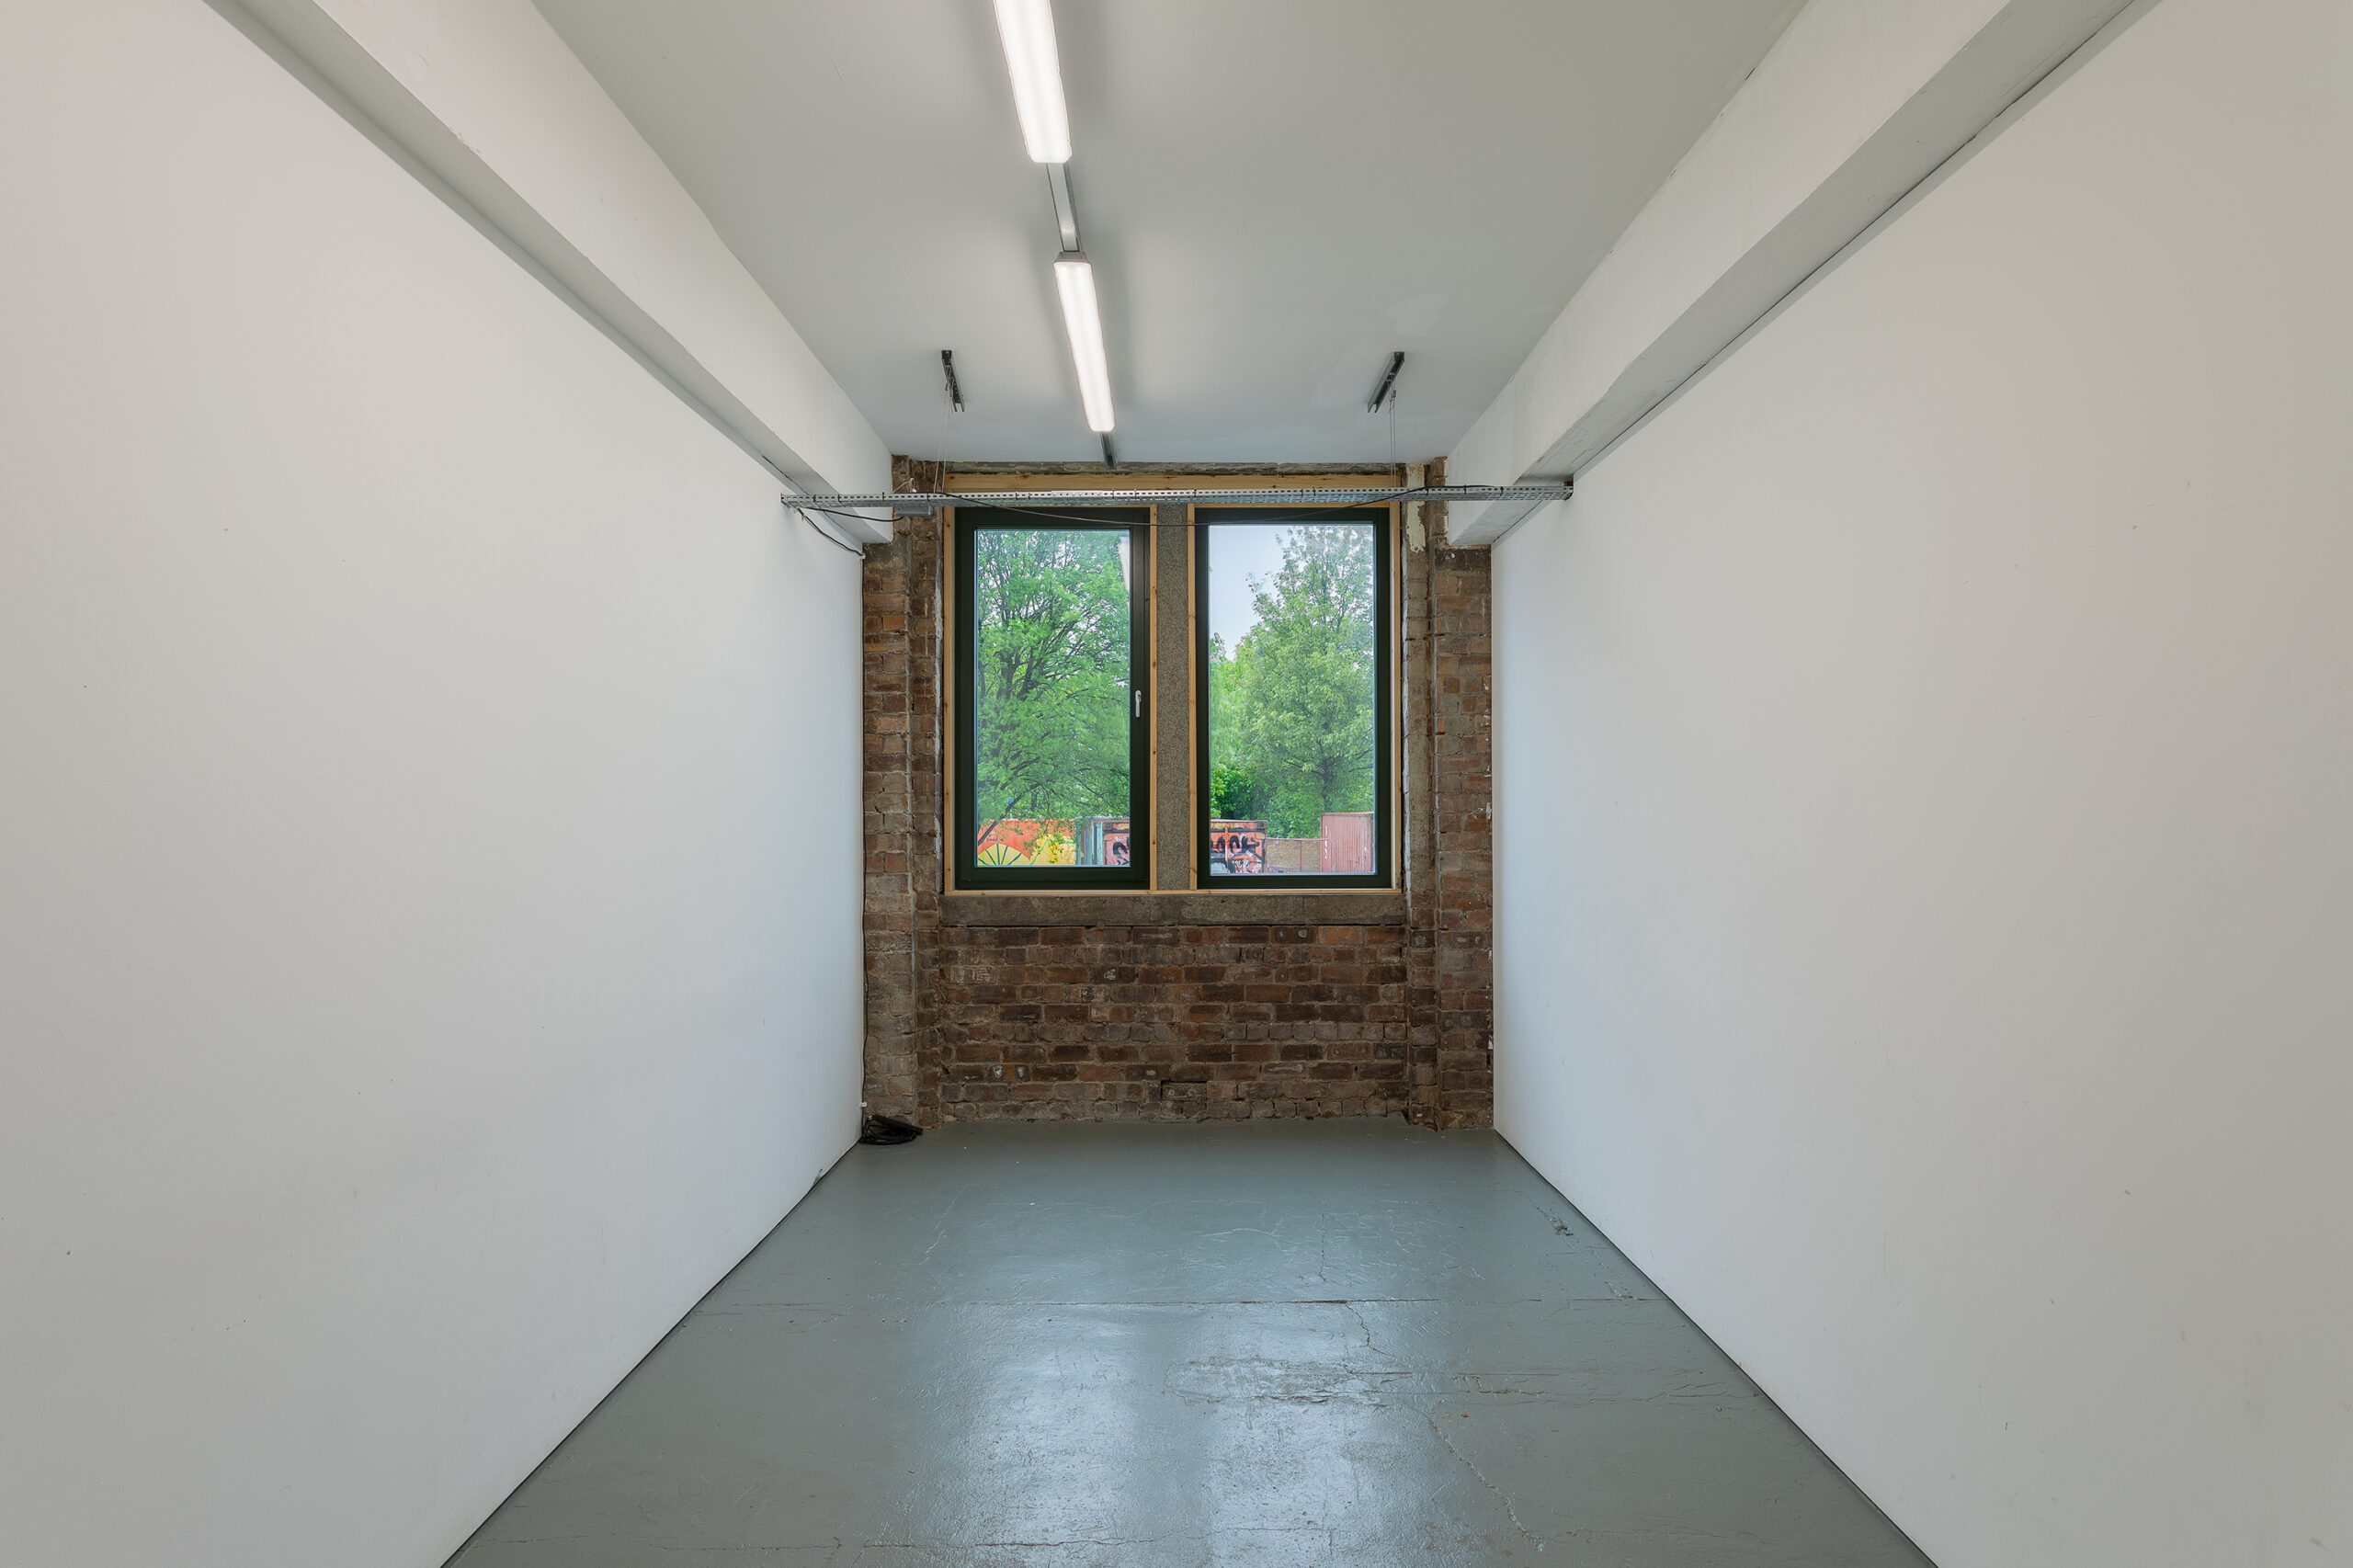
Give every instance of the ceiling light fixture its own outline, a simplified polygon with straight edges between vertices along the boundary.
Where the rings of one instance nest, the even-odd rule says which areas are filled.
[[[1072,155],[1071,137],[1050,0],[995,0],[995,15],[1011,80],[1017,111],[1028,153],[1035,162],[1051,165],[1067,163]]]
[[[1079,384],[1086,418],[1091,431],[1103,435],[1114,429],[1115,420],[1096,286],[1090,261],[1082,252],[1066,251],[1055,257],[1054,273]]]

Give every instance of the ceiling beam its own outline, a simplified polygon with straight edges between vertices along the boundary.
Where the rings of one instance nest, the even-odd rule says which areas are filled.
[[[2130,0],[1811,0],[1552,324],[1505,389],[1449,455],[1448,474],[1461,481],[1502,483],[1572,476],[1708,364],[2125,9]],[[1455,545],[1490,545],[1538,509],[1507,499],[1451,508],[1449,537]]]

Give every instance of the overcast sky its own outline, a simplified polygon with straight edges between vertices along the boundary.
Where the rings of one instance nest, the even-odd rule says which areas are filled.
[[[1215,543],[1210,554],[1209,599],[1211,631],[1232,650],[1256,623],[1256,617],[1247,579],[1255,575],[1264,581],[1271,578],[1281,569],[1282,541],[1293,532],[1292,527],[1273,524],[1220,525],[1203,533]]]

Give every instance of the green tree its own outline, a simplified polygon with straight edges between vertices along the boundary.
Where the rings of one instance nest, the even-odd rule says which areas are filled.
[[[979,531],[974,541],[974,744],[976,827],[982,831],[1000,816],[1054,819],[1127,815],[1130,810],[1130,601],[1120,548],[1126,535],[1100,529],[990,529]]]
[[[1239,684],[1235,674],[1237,654],[1222,637],[1213,633],[1211,638],[1208,679],[1211,728],[1211,803],[1212,819],[1248,820],[1255,817],[1258,794],[1256,778],[1233,742],[1233,721],[1239,710]]]
[[[1211,668],[1213,791],[1221,769],[1251,784],[1251,815],[1267,822],[1270,834],[1286,838],[1319,836],[1322,812],[1370,810],[1374,785],[1375,617],[1371,529],[1365,525],[1328,524],[1294,527],[1284,536],[1282,567],[1268,579],[1251,581],[1256,622],[1230,653],[1213,639]]]
[[[1212,767],[1211,790],[1212,818],[1234,820],[1251,820],[1256,808],[1256,787],[1254,776],[1244,768],[1230,765],[1219,765]]]

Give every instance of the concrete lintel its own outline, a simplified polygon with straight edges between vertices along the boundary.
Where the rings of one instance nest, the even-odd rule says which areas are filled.
[[[251,21],[464,204],[732,438],[800,491],[820,493],[887,489],[891,458],[886,447],[652,149],[528,0],[210,0],[224,15]]]
[[[2129,0],[1812,0],[1624,233],[1449,460],[1455,483],[1502,483],[1571,476],[1711,360],[2124,9]],[[1459,545],[1490,545],[1535,510],[1501,502],[1457,509],[1452,539]]]

